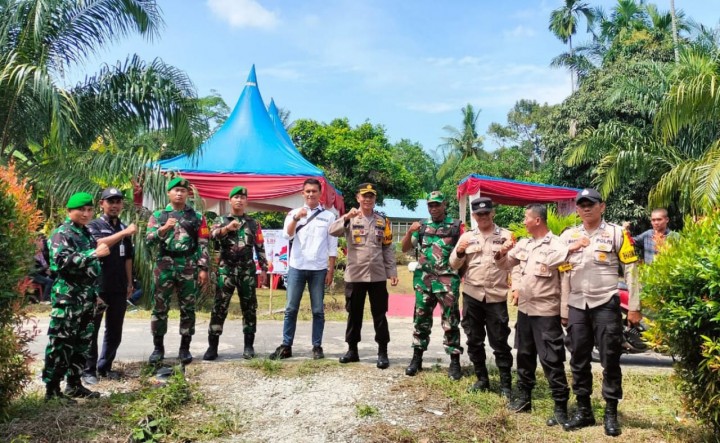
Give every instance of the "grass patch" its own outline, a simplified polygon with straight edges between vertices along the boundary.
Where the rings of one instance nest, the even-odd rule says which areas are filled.
[[[283,364],[279,361],[275,360],[271,360],[267,358],[256,358],[251,360],[247,363],[247,367],[257,370],[261,372],[267,376],[275,376],[279,375],[283,370]]]
[[[371,405],[365,404],[356,404],[355,407],[357,416],[360,418],[366,418],[373,417],[379,415],[379,411],[377,407]]]

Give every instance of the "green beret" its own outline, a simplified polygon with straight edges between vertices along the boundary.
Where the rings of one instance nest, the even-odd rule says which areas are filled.
[[[178,176],[174,178],[168,183],[167,190],[168,192],[172,189],[176,187],[183,187],[189,190],[190,184],[187,180],[180,176]]]
[[[230,192],[228,198],[232,198],[233,196],[238,194],[246,196],[248,195],[247,189],[245,187],[241,186],[235,186]]]
[[[80,193],[76,193],[71,196],[68,201],[66,205],[67,209],[74,209],[81,208],[85,206],[93,206],[93,197],[89,193],[81,192]]]

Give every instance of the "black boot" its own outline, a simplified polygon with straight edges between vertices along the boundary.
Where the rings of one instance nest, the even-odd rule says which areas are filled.
[[[255,358],[254,343],[255,334],[250,333],[244,335],[244,344],[243,359],[251,359]]]
[[[451,354],[451,360],[449,365],[448,374],[449,378],[453,380],[460,380],[462,376],[460,362],[460,354]]]
[[[339,362],[343,364],[354,362],[359,362],[359,354],[358,350],[357,343],[348,343],[348,351],[343,356],[339,358]]]
[[[563,425],[568,422],[567,405],[567,400],[563,401],[555,401],[553,416],[549,418],[546,422],[547,426]]]
[[[422,357],[424,351],[420,348],[414,348],[414,353],[410,363],[406,369],[405,374],[409,376],[415,376],[418,371],[422,370]]]
[[[589,396],[577,396],[577,410],[572,418],[570,418],[568,422],[563,425],[563,429],[566,431],[571,431],[581,429],[581,428],[595,425],[596,423],[593,413]]]
[[[378,349],[377,368],[381,369],[385,369],[389,367],[389,361],[387,349],[387,344],[381,344]]]
[[[192,338],[192,336],[188,335],[181,335],[181,341],[178,356],[179,361],[183,364],[188,364],[192,362],[193,358],[192,354],[190,353],[189,348]]]
[[[488,391],[490,387],[489,382],[489,377],[487,368],[484,362],[480,363],[474,363],[474,368],[477,380],[468,390],[469,392]]]
[[[153,365],[157,365],[157,364],[161,363],[164,358],[164,336],[153,336],[154,349],[149,358],[149,363]]]
[[[615,437],[621,435],[621,428],[617,416],[617,412],[618,400],[606,400],[606,406],[604,414],[604,430],[606,435]]]
[[[524,389],[518,389],[518,397],[510,402],[507,407],[511,411],[516,413],[525,412],[531,412],[531,391]]]
[[[80,380],[67,381],[68,382],[64,391],[65,395],[72,398],[90,398],[94,399],[100,397],[100,393],[88,389],[81,384]]]
[[[63,393],[60,388],[60,384],[60,381],[50,382],[46,384],[45,402],[55,400],[68,404],[73,404],[77,403],[77,402]]]
[[[208,340],[209,346],[204,355],[202,360],[211,361],[217,359],[218,355],[219,335],[208,335]]]
[[[512,379],[511,368],[506,367],[499,368],[500,384],[500,394],[508,400],[510,400],[512,396]]]

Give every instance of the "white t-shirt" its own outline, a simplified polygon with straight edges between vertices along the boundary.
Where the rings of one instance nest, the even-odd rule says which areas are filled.
[[[308,214],[297,222],[295,236],[288,235],[288,227],[292,220],[300,209],[295,209],[289,212],[285,219],[283,233],[284,238],[293,239],[289,260],[289,266],[301,270],[324,270],[328,268],[328,257],[337,257],[337,249],[338,239],[329,234],[329,228],[336,217],[331,211],[323,210],[308,223],[308,219],[316,212],[323,208],[320,204],[314,209],[304,206]],[[307,224],[298,233],[297,228]]]

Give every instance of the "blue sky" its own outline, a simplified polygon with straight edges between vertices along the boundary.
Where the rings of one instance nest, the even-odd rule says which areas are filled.
[[[386,127],[391,143],[404,138],[421,143],[428,152],[433,152],[445,134],[444,125],[460,126],[462,107],[469,103],[481,110],[478,127],[483,133],[492,121],[504,123],[508,111],[518,99],[525,98],[553,104],[561,102],[570,92],[570,80],[566,71],[549,68],[550,60],[567,48],[546,29],[550,12],[562,4],[561,0],[513,0],[503,1],[453,0],[449,1],[403,0],[159,0],[165,23],[160,38],[150,42],[137,38],[126,39],[87,63],[82,69],[72,72],[69,78],[93,74],[102,62],[113,63],[135,53],[148,60],[158,57],[188,73],[201,97],[216,89],[232,109],[236,102],[252,65],[256,65],[259,86],[266,103],[273,97],[279,107],[291,111],[291,119],[308,118],[326,122],[338,117],[347,117],[354,126],[366,120]],[[720,17],[720,0],[676,0],[676,7],[705,25],[716,25]],[[615,0],[588,1],[592,5],[601,5],[609,11]],[[661,10],[669,9],[669,0],[655,1]],[[578,43],[587,38],[579,34]],[[486,148],[494,149],[488,140]]]

